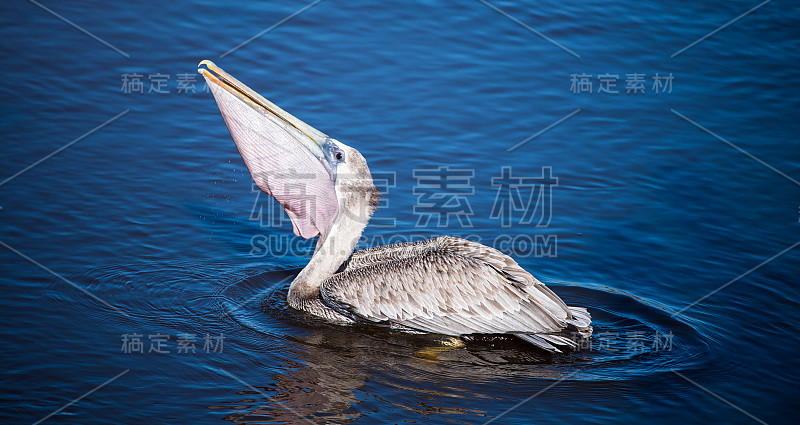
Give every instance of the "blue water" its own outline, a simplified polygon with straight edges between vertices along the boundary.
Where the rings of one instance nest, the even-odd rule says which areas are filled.
[[[800,8],[793,2],[774,0],[672,58],[675,53],[759,4],[749,1],[687,3],[570,1],[518,2],[496,0],[491,3],[565,48],[560,47],[480,2],[321,2],[225,56],[220,56],[307,5],[302,0],[272,2],[39,2],[117,49],[110,48],[31,2],[4,2],[0,7],[2,43],[0,209],[2,403],[0,421],[9,423],[213,423],[487,423],[793,423],[798,416],[798,280],[800,265],[800,152],[798,148],[800,92]],[[361,151],[374,171],[395,178],[363,244],[442,233],[465,236],[493,245],[524,236],[553,251],[537,252],[522,244],[501,246],[569,303],[588,307],[595,320],[593,345],[577,353],[548,357],[512,340],[476,340],[459,349],[437,350],[437,338],[326,326],[293,313],[283,303],[289,279],[306,263],[312,245],[292,236],[288,221],[270,213],[276,204],[256,192],[215,105],[196,73],[197,62],[208,58],[301,119]],[[440,167],[471,171],[468,224],[456,220],[419,226],[416,170]],[[517,176],[536,177],[548,166],[558,180],[548,204],[553,207],[547,225],[492,218],[502,166]],[[628,74],[645,74],[644,93],[626,94]],[[120,114],[117,119],[18,175],[24,169]],[[572,89],[572,78],[588,74],[592,93]],[[611,92],[598,92],[602,74],[616,75]],[[655,74],[673,77],[671,88],[653,88]],[[195,350],[178,348],[185,333],[195,335]],[[133,74],[139,74],[143,92],[127,89]],[[142,353],[125,341],[141,334]],[[178,85],[193,77],[195,88]]]

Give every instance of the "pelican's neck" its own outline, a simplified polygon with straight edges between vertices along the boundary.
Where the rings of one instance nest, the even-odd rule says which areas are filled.
[[[320,288],[324,280],[332,276],[337,270],[351,255],[370,217],[351,217],[351,213],[341,212],[334,221],[327,236],[321,235],[316,250],[308,264],[291,283],[287,297],[290,306],[301,309],[304,300],[319,298]]]

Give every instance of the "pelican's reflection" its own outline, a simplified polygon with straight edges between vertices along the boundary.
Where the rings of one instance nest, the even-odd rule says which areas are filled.
[[[231,414],[224,419],[237,423],[270,423],[293,424],[351,423],[361,417],[385,413],[387,407],[395,413],[398,407],[408,412],[408,420],[420,420],[430,415],[446,415],[449,421],[460,423],[475,422],[476,417],[487,421],[493,415],[484,410],[470,408],[470,400],[495,398],[478,390],[482,388],[490,394],[500,381],[520,377],[526,379],[561,379],[562,373],[550,363],[553,359],[533,351],[528,346],[511,338],[504,341],[493,339],[471,341],[465,347],[461,341],[438,336],[398,334],[375,328],[316,327],[305,337],[291,337],[282,352],[292,357],[282,359],[282,371],[274,374],[268,386],[263,382],[248,382],[260,391],[243,388],[239,393],[247,397],[232,403],[248,411]]]

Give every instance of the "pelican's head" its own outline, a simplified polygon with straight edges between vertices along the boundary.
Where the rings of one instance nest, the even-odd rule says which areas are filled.
[[[357,150],[329,137],[283,110],[231,76],[210,61],[204,59],[197,68],[205,78],[235,143],[256,185],[282,205],[293,223],[294,234],[308,239],[320,234],[320,241],[324,240],[338,221],[346,220],[363,230],[376,205],[379,193],[375,187],[365,159]]]

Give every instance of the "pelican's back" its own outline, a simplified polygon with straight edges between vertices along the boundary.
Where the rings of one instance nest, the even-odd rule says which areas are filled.
[[[547,334],[560,332],[570,324],[585,334],[590,331],[590,317],[584,308],[569,307],[554,293],[517,264],[512,258],[495,249],[463,239],[445,236],[426,241],[373,248],[354,253],[342,271],[325,280],[320,291],[323,302],[340,313],[357,321],[377,322],[408,330],[454,335],[478,333]]]

